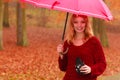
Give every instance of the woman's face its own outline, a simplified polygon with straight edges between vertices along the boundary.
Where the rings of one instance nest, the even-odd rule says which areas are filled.
[[[84,32],[86,24],[85,20],[83,19],[85,18],[80,17],[76,17],[78,18],[75,18],[73,22],[74,28],[74,30],[78,33]]]

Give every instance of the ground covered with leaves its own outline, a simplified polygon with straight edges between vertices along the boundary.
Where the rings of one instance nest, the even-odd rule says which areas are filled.
[[[62,33],[62,29],[60,28],[52,28],[34,27],[27,27],[28,42],[29,42],[28,46],[24,47],[18,46],[16,44],[16,27],[11,27],[9,28],[4,28],[3,31],[3,38],[4,50],[2,51],[0,51],[0,80],[61,80],[64,74],[64,73],[59,70],[58,65],[58,55],[56,51],[56,46],[63,41],[61,39]],[[112,27],[107,29],[107,33],[109,42],[109,48],[104,48],[104,50],[107,62],[107,68],[103,75],[104,76],[116,74],[120,73],[120,62],[119,64],[120,58],[120,53],[119,55],[120,49],[120,33],[118,30],[118,29]]]

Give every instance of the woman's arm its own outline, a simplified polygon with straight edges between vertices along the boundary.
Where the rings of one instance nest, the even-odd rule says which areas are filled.
[[[67,65],[67,54],[63,55],[60,55],[58,61],[59,65],[59,69],[62,71],[66,71]]]
[[[106,68],[106,61],[102,47],[98,39],[96,37],[94,43],[96,43],[92,45],[94,45],[94,48],[93,53],[94,51],[93,56],[95,64],[92,66],[91,67],[91,75],[94,76],[98,76],[104,72]]]
[[[67,67],[67,61],[68,63],[67,59],[68,60],[67,56],[67,52],[65,53],[64,53],[66,50],[68,46],[67,41],[65,41],[64,44],[61,49],[59,47],[58,50],[59,56],[58,61],[60,70],[62,71],[66,71]],[[63,48],[63,49],[62,50],[62,48]],[[60,51],[61,51],[61,52],[60,53]]]

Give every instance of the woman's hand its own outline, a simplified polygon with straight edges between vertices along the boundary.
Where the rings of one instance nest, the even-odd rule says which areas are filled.
[[[59,54],[62,60],[63,58],[63,44],[59,44],[57,47],[57,51]]]
[[[63,53],[63,45],[61,44],[60,43],[57,47],[57,52],[59,53]]]
[[[63,45],[64,44],[59,44],[57,47],[57,51],[59,54],[61,58],[62,59],[63,59],[63,55],[67,54],[68,50],[70,49],[68,47],[64,52]]]
[[[85,65],[80,68],[80,72],[85,73],[83,74],[87,74],[91,73],[91,67],[90,67],[86,65]]]

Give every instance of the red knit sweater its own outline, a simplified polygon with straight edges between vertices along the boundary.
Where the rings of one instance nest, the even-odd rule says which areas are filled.
[[[89,40],[82,45],[80,46],[76,46],[71,43],[72,44],[68,44],[66,40],[64,43],[64,51],[68,46],[69,48],[68,53],[65,55],[64,56],[62,60],[59,56],[59,58],[58,63],[59,61],[59,66],[60,70],[65,71],[66,73],[63,79],[64,80],[95,80],[98,78],[96,77],[103,73],[106,67],[106,62],[103,50],[101,45],[99,41],[96,37],[91,37]],[[76,72],[75,67],[75,61],[77,57],[80,57],[85,64],[91,67],[91,73],[86,75],[80,75]]]

